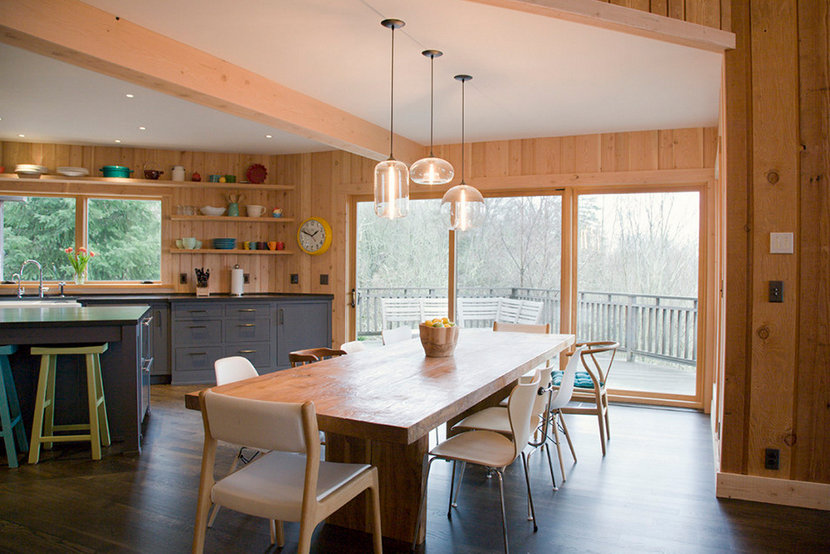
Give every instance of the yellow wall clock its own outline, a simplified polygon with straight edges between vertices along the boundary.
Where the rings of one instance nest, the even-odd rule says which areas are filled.
[[[300,225],[297,234],[297,241],[300,248],[306,253],[312,255],[317,255],[322,254],[328,250],[332,241],[332,229],[328,222],[324,219],[319,217],[311,217],[304,220]]]

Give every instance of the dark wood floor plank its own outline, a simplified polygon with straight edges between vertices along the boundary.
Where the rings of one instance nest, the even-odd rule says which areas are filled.
[[[830,552],[830,513],[739,501],[719,501],[715,498],[711,439],[707,416],[683,410],[611,406],[612,438],[606,458],[602,458],[594,417],[567,416],[580,461],[573,465],[565,452],[567,482],[557,491],[551,490],[546,458],[539,452],[531,457],[530,466],[539,530],[536,534],[527,520],[523,473],[519,464],[508,468],[505,477],[509,536],[512,552]],[[44,455],[41,464],[16,469],[0,468],[0,552],[188,552],[191,543],[203,438],[199,413],[183,409],[183,395],[188,387],[153,386],[152,414],[144,426],[144,449],[141,456],[122,455],[118,443],[106,450],[103,461],[90,461],[88,447],[65,444]],[[451,522],[445,517],[451,465],[436,461],[429,483],[426,553],[489,553],[501,550],[501,528],[497,482],[479,468],[469,468]],[[267,524],[262,520],[223,510],[207,536],[207,552],[271,552]],[[312,552],[363,553],[371,550],[369,536],[329,525],[320,525],[315,534]],[[228,446],[219,446],[217,468],[228,468],[236,450]],[[287,552],[296,551],[299,525],[286,523]],[[406,545],[387,544],[386,552],[407,552]]]

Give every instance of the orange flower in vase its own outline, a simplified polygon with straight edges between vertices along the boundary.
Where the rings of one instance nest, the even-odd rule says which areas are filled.
[[[72,247],[69,247],[64,250],[75,274],[74,279],[75,284],[83,284],[85,280],[87,266],[91,258],[95,256],[94,252],[90,250],[89,251],[84,247],[80,247],[77,252],[74,252]]]

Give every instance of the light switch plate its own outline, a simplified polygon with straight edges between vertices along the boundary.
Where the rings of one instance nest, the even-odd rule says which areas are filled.
[[[770,235],[770,254],[794,254],[794,238],[793,233],[780,233],[772,232]]]

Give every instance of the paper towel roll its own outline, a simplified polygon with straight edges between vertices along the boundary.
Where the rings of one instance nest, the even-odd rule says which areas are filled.
[[[231,287],[230,294],[237,296],[242,296],[244,288],[244,282],[243,269],[239,268],[232,269],[231,283]]]

